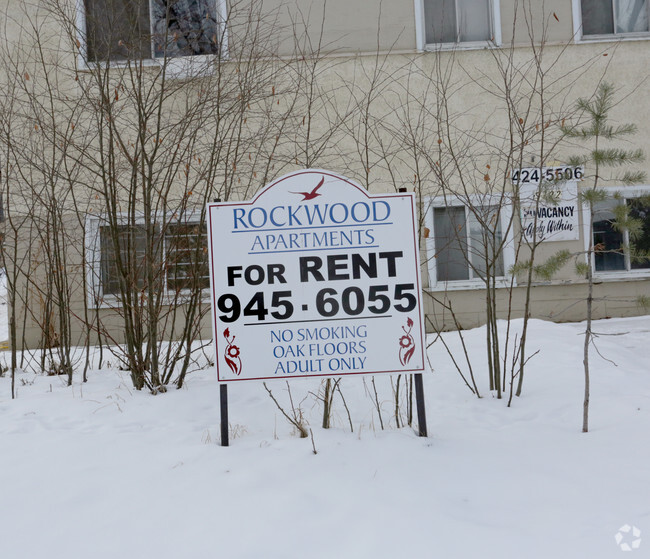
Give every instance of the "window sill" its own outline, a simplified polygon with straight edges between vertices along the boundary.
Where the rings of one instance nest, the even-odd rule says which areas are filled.
[[[500,46],[499,44],[491,41],[477,41],[475,42],[445,43],[437,43],[427,44],[423,47],[425,52],[453,51],[466,50],[484,50],[496,48]]]
[[[595,272],[594,275],[594,281],[603,282],[630,281],[650,280],[650,269],[641,269],[643,270],[629,271],[625,271]]]
[[[438,282],[424,289],[433,292],[456,291],[474,291],[486,289],[485,283],[481,280],[458,280],[460,281]],[[514,287],[516,286],[516,282],[508,278],[503,277],[496,280],[496,288],[500,289]]]
[[[645,41],[650,40],[650,32],[643,32],[645,33],[631,34],[608,34],[598,35],[584,36],[579,39],[576,39],[575,43],[578,44],[601,43],[607,42],[638,41]]]
[[[90,293],[89,298],[89,304],[90,308],[103,310],[120,309],[124,307],[123,303],[118,296],[112,295],[108,295],[94,299]],[[162,296],[161,304],[164,306],[181,305],[188,303],[191,294],[188,292],[180,292],[178,295],[174,294],[166,294]],[[211,302],[210,293],[210,289],[204,289],[201,293],[201,303],[208,304]]]
[[[96,69],[114,68],[119,69],[127,68],[131,64],[142,64],[143,67],[161,71],[165,69],[166,78],[177,79],[186,79],[209,76],[214,73],[214,64],[211,62],[215,55],[202,55],[200,56],[191,56],[172,58],[136,59],[116,61],[108,63],[107,61],[88,62],[81,58],[79,65],[82,71],[90,72]],[[223,61],[228,59],[222,56]]]

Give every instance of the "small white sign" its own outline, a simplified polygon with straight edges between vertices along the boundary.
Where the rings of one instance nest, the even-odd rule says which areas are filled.
[[[303,170],[286,175],[264,188],[252,201],[208,204],[208,213],[212,311],[217,377],[220,382],[259,379],[363,374],[424,372],[425,347],[415,200],[412,193],[373,195],[344,177],[322,170]]]
[[[520,193],[521,201],[521,210],[522,234],[527,242],[566,241],[579,240],[578,191],[576,180],[563,183],[541,187],[534,185],[522,186]]]

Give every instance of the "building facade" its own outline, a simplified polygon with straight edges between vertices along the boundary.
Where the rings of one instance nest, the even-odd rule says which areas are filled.
[[[177,3],[99,0],[65,4],[44,0],[37,5],[4,0],[3,9],[9,23],[3,44],[2,103],[6,267],[10,282],[14,344],[18,347],[50,347],[60,344],[125,343],[125,332],[140,320],[145,339],[210,339],[205,203],[215,200],[248,199],[276,177],[299,168],[323,168],[346,176],[374,192],[415,191],[418,198],[422,269],[428,331],[483,325],[490,315],[566,321],[584,320],[590,274],[594,285],[594,317],[646,314],[650,289],[650,184],[643,175],[650,165],[636,154],[626,166],[593,161],[593,150],[644,151],[649,143],[650,97],[646,96],[650,57],[650,0],[553,0],[542,3],[512,0],[326,0],[195,0]],[[612,129],[595,138],[576,132],[591,126],[588,104],[598,97],[603,82],[613,86],[608,116]],[[582,194],[592,189],[600,193],[590,206]]]

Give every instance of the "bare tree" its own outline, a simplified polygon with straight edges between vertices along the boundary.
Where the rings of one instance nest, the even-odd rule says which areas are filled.
[[[106,13],[89,4],[84,27],[79,25],[75,6],[52,0],[34,14],[28,7],[12,20],[20,35],[8,35],[2,45],[6,100],[3,106],[3,152],[7,154],[3,184],[14,189],[10,202],[10,241],[17,245],[9,252],[15,280],[10,282],[10,297],[16,297],[26,284],[23,308],[41,332],[41,367],[46,368],[46,356],[72,379],[72,347],[103,339],[131,375],[134,386],[158,392],[173,380],[181,387],[191,362],[207,308],[206,291],[208,284],[205,205],[215,198],[243,197],[259,188],[273,170],[272,160],[286,133],[287,107],[277,107],[275,101],[289,89],[287,75],[295,75],[295,61],[282,61],[269,55],[276,29],[259,2],[230,3],[227,15],[208,11],[203,19],[188,19],[200,37],[176,30],[178,5],[161,14],[154,13],[156,33],[152,36],[124,25],[118,4],[105,3]],[[37,242],[28,242],[32,255],[19,264],[20,253],[27,228],[34,232]],[[14,338],[12,348],[24,345]]]
[[[549,257],[539,254],[540,238],[529,239],[522,235],[520,223],[521,203],[520,182],[510,180],[513,169],[532,166],[541,170],[552,161],[560,158],[558,149],[565,137],[563,122],[576,112],[571,102],[574,83],[564,80],[566,45],[548,46],[546,38],[547,21],[537,30],[531,2],[520,2],[514,17],[512,43],[499,49],[490,49],[474,57],[471,66],[462,60],[458,52],[441,50],[416,60],[406,68],[398,83],[402,89],[395,112],[399,119],[391,131],[399,138],[397,144],[409,147],[401,151],[403,178],[407,171],[422,200],[423,212],[433,215],[435,247],[430,232],[423,227],[421,237],[433,252],[427,256],[434,259],[437,276],[428,280],[444,289],[428,292],[443,320],[432,318],[429,324],[438,330],[463,328],[453,307],[453,292],[448,291],[455,280],[473,281],[481,285],[484,298],[482,311],[486,319],[486,351],[490,387],[500,399],[506,390],[509,375],[511,396],[517,378],[517,394],[521,394],[526,361],[526,335],[531,305],[531,286],[540,261]],[[510,339],[511,318],[523,315],[523,332],[513,343]],[[499,319],[506,319],[506,340],[500,340]],[[577,75],[590,70],[595,59],[575,70]],[[540,187],[535,204],[540,204],[544,189]],[[437,207],[426,207],[434,200],[440,201]],[[478,395],[477,387],[467,384]]]

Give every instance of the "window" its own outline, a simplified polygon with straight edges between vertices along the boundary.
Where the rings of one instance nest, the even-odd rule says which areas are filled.
[[[498,27],[494,23],[498,16],[498,1],[490,0],[423,0],[424,38],[426,44],[448,44],[452,45],[478,43],[482,46],[488,41],[499,42],[495,37]]]
[[[600,203],[595,204],[593,217],[594,221],[593,237],[594,249],[594,267],[596,272],[627,272],[650,271],[650,194],[639,197],[614,197]]]
[[[217,11],[217,0],[85,0],[85,43],[87,60],[91,62],[124,61],[130,59],[152,59],[164,57],[186,57],[190,56],[218,54],[219,46],[222,42],[220,20]]]
[[[145,263],[147,246],[145,227],[141,225],[119,225],[115,233],[97,217],[89,218],[86,241],[88,257],[88,283],[92,290],[92,302],[114,302],[121,292],[120,279],[124,277],[127,283],[140,290],[148,287]],[[153,279],[158,288],[170,296],[183,293],[193,288],[204,290],[209,288],[209,279],[207,226],[196,221],[181,221],[166,223],[164,235],[159,228],[155,229],[152,249],[154,254]],[[119,247],[119,254],[115,249],[116,241]]]
[[[441,205],[437,207],[434,200],[434,206],[428,211],[429,228],[434,237],[427,239],[427,247],[430,281],[431,287],[440,286],[450,288],[483,287],[488,268],[490,274],[498,278],[505,278],[505,270],[511,263],[513,257],[510,243],[504,245],[501,225],[504,219],[509,219],[510,209],[501,209],[497,206],[477,206],[470,209],[463,205]]]
[[[623,36],[649,32],[649,23],[649,0],[580,0],[580,5],[583,36],[614,35]]]
[[[165,237],[167,289],[176,292],[196,286],[205,289],[209,288],[208,246],[207,239],[207,227],[205,222],[202,227],[199,223],[181,223],[177,224],[169,224]]]
[[[127,282],[141,289],[145,286],[145,272],[142,264],[145,260],[146,240],[144,227],[123,225],[118,227],[116,232],[119,249],[119,255],[115,250],[115,244],[111,234],[111,229],[107,226],[99,227],[101,252],[100,267],[100,281],[103,295],[110,294],[115,295],[120,293],[120,268],[125,271],[124,275],[127,276]]]

